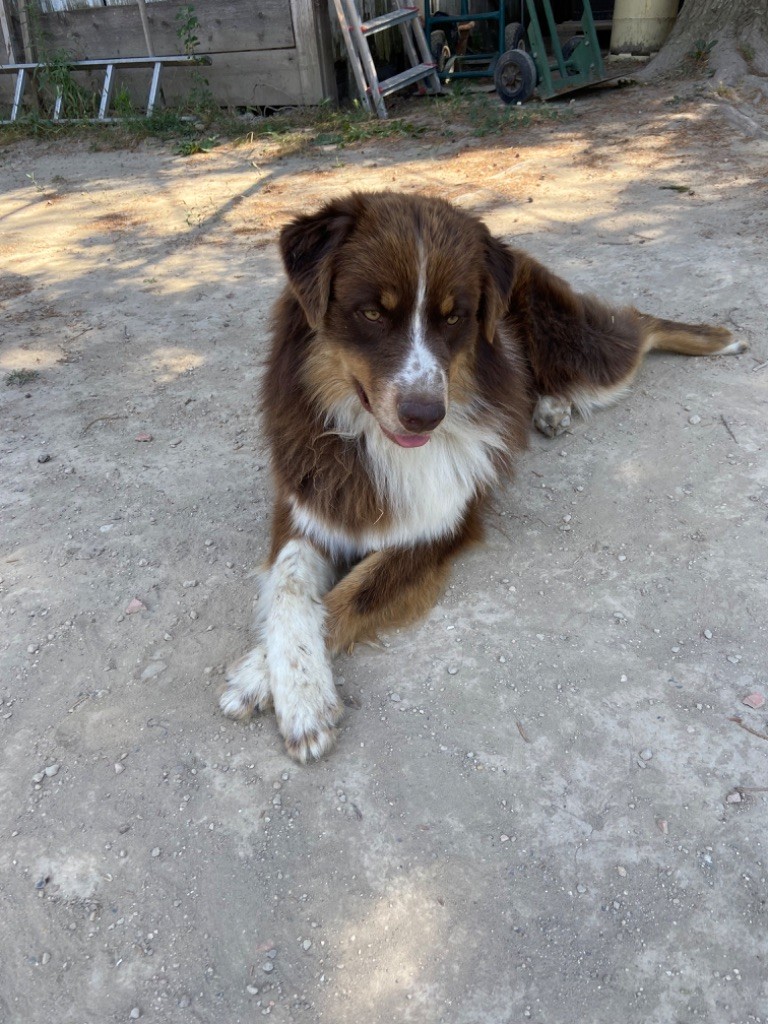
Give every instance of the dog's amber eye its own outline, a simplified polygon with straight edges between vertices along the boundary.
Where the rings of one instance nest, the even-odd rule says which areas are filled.
[[[370,321],[373,322],[379,321],[381,319],[381,315],[379,311],[374,309],[366,309],[362,311],[364,316]]]
[[[456,324],[460,320],[459,316],[455,314],[452,314],[446,317],[446,323],[451,326]]]

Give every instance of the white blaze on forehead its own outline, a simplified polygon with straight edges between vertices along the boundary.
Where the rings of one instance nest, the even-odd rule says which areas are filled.
[[[408,330],[409,344],[403,365],[396,378],[397,384],[415,388],[433,389],[437,387],[443,388],[445,384],[445,373],[427,344],[427,259],[422,240],[419,239],[418,247],[419,267],[415,302]]]

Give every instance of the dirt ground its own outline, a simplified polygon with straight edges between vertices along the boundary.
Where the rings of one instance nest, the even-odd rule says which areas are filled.
[[[692,83],[582,93],[555,118],[485,136],[408,102],[398,112],[430,128],[426,133],[281,155],[275,140],[226,145],[186,159],[159,142],[114,152],[71,141],[20,141],[0,148],[1,664],[0,677],[0,1021],[6,1024],[102,1024],[121,1021],[331,1024],[757,1024],[768,1021],[766,845],[768,709],[745,706],[744,696],[768,692],[766,597],[768,593],[768,348],[763,321],[768,299],[768,112],[757,132],[739,131],[729,105]],[[352,187],[425,190],[480,213],[496,233],[530,251],[576,285],[668,317],[725,323],[752,346],[744,355],[711,360],[653,357],[624,402],[553,442],[534,436],[514,484],[498,495],[486,544],[458,561],[449,590],[425,623],[338,661],[338,680],[348,709],[336,751],[306,769],[288,760],[271,716],[244,726],[222,718],[215,704],[225,665],[248,649],[255,569],[266,549],[270,484],[253,401],[272,303],[283,281],[275,239],[284,220]]]

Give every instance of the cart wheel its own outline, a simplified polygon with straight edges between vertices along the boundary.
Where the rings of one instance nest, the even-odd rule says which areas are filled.
[[[586,37],[582,35],[571,37],[562,47],[562,52],[564,60],[570,58],[579,43]]]
[[[504,38],[505,46],[505,51],[521,48],[525,48],[524,44],[525,38],[525,32],[523,26],[518,22],[513,22],[505,25],[505,34]]]
[[[444,71],[447,61],[451,58],[451,52],[446,39],[446,35],[444,31],[437,30],[430,33],[430,47],[433,60],[436,65],[436,69],[439,74]]]
[[[502,54],[499,58],[494,71],[494,82],[498,96],[507,104],[518,103],[523,103],[531,97],[535,89],[537,78],[536,66],[531,56],[525,51],[514,49]]]
[[[432,52],[432,57],[437,67],[437,73],[439,74],[445,70],[446,62],[451,59],[451,48],[446,41],[444,32],[432,32],[429,36],[429,47]]]

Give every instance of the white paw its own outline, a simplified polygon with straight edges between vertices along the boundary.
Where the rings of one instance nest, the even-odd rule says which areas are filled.
[[[538,401],[533,416],[533,423],[539,431],[549,437],[553,438],[563,433],[571,425],[571,405],[564,400],[550,396],[541,396]]]
[[[301,763],[319,759],[334,746],[337,734],[336,725],[343,715],[343,705],[336,695],[335,690],[331,682],[332,693],[321,693],[319,689],[297,686],[283,708],[277,701],[276,707],[279,729],[285,740],[286,749],[290,756]]]
[[[254,712],[266,710],[272,703],[269,673],[264,648],[260,646],[255,648],[231,667],[226,674],[227,685],[219,700],[220,707],[224,714],[234,719],[248,719]]]
[[[286,741],[286,749],[293,759],[304,764],[308,761],[315,761],[330,751],[336,740],[336,725],[345,710],[337,694],[326,650],[314,651],[315,656],[301,643],[290,661],[273,663],[271,658],[274,704],[274,711],[278,719],[278,726]]]

